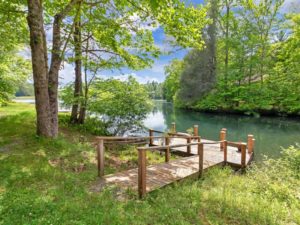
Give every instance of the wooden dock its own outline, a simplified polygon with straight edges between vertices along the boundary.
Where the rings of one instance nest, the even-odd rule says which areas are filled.
[[[197,130],[194,130],[194,135],[190,135],[176,132],[168,133],[167,136],[155,136],[152,134],[163,132],[150,130],[149,137],[133,137],[129,138],[113,137],[99,137],[99,141],[97,149],[98,155],[98,169],[100,178],[97,186],[99,190],[106,186],[116,186],[124,189],[128,189],[138,191],[140,197],[142,197],[147,193],[190,176],[198,175],[202,175],[203,171],[214,166],[227,164],[236,167],[244,168],[250,163],[253,158],[253,152],[254,140],[252,135],[248,135],[248,143],[226,141],[226,130],[222,129],[220,133],[220,141],[215,141],[202,139],[196,134]],[[143,141],[148,141],[147,147],[138,147],[139,167],[137,168],[104,176],[104,146],[106,142],[133,143]],[[146,151],[163,151],[165,154],[165,163],[156,164],[147,166]],[[174,160],[170,160],[170,154],[177,154],[185,157]]]

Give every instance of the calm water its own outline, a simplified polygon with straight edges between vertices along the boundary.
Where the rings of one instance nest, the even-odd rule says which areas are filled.
[[[162,131],[169,129],[172,122],[176,122],[176,129],[179,131],[185,131],[194,125],[199,125],[199,133],[203,138],[215,140],[219,140],[219,132],[221,128],[227,128],[227,140],[234,141],[242,141],[246,142],[247,138],[247,134],[253,134],[256,140],[255,147],[255,156],[256,160],[261,160],[264,155],[275,158],[280,156],[281,147],[285,148],[300,142],[300,120],[277,117],[262,117],[258,118],[235,115],[230,115],[210,114],[174,109],[172,104],[164,101],[155,101],[155,107],[144,122],[146,127]]]

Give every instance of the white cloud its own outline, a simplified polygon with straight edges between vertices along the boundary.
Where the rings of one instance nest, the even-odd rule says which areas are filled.
[[[164,68],[167,64],[168,63],[164,63],[156,62],[158,63],[154,63],[154,65],[150,68],[152,69],[148,69],[152,72],[157,73],[164,73]]]
[[[285,0],[282,6],[281,7],[280,12],[283,13],[295,13],[300,12],[300,0]]]
[[[145,19],[141,19],[140,16],[135,13],[124,20],[127,20],[128,22],[122,24],[121,26],[125,28],[128,28],[129,32],[134,36],[136,35],[136,29],[141,30],[146,30],[154,32],[155,31],[160,28],[160,24],[156,21],[153,20],[149,17]],[[124,18],[120,18],[121,20]]]
[[[101,75],[102,78],[107,79],[112,78],[117,79],[123,81],[124,81],[128,80],[129,76],[130,76],[136,79],[139,83],[144,84],[148,82],[152,82],[153,81],[158,82],[160,81],[156,78],[151,76],[146,76],[148,75],[144,76],[138,75],[134,73],[130,73],[128,74],[123,74],[111,76],[103,75]]]
[[[59,83],[60,85],[64,85],[73,81],[74,81],[75,77],[74,66],[71,64],[65,62],[63,63],[61,68],[62,68],[59,72]]]

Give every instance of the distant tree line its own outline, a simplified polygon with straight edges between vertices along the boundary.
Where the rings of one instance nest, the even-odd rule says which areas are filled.
[[[163,93],[163,83],[160,83],[156,81],[149,81],[145,84],[144,85],[145,89],[146,89],[148,94],[151,99],[162,99],[164,98]]]

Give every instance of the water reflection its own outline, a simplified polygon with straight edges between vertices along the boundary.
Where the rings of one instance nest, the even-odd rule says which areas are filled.
[[[258,118],[236,115],[230,115],[210,114],[174,109],[172,104],[164,101],[155,101],[155,107],[144,122],[145,126],[156,130],[165,131],[169,128],[172,122],[176,122],[177,130],[184,131],[196,124],[199,126],[199,132],[202,137],[209,139],[218,140],[220,128],[226,127],[228,131],[228,140],[235,141],[246,141],[247,137],[247,134],[253,134],[256,140],[255,147],[256,159],[259,160],[263,158],[262,155],[266,155],[269,157],[275,158],[280,155],[281,147],[287,148],[286,147],[300,143],[300,119],[293,119],[277,117],[264,117]]]

